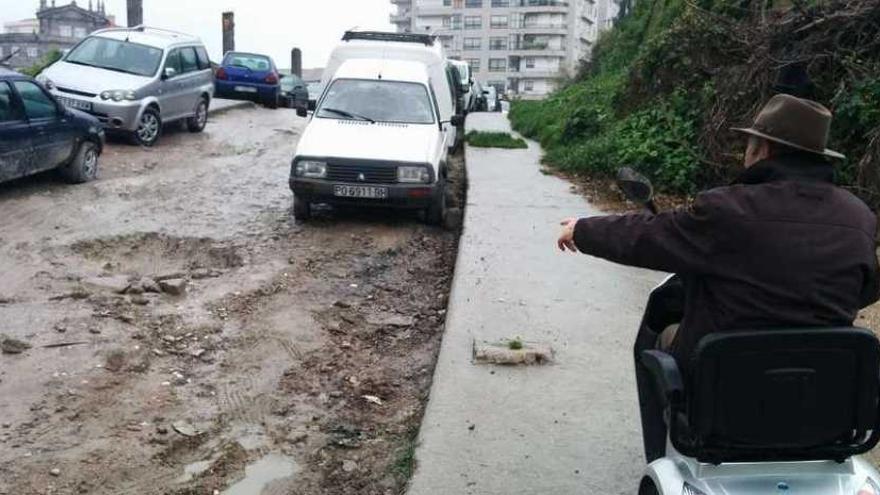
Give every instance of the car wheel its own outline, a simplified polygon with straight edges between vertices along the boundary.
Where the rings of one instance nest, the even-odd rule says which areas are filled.
[[[301,198],[294,196],[293,214],[295,219],[301,221],[306,221],[310,219],[311,215],[311,204],[307,201]]]
[[[278,107],[278,99],[279,99],[277,95],[273,96],[275,97],[271,97],[265,100],[264,103],[265,107],[269,108],[270,109],[277,109]]]
[[[659,492],[655,484],[652,479],[646,476],[642,480],[639,488],[638,495],[659,495]]]
[[[137,144],[148,147],[153,146],[160,136],[162,128],[162,122],[158,111],[154,108],[146,108],[139,119],[138,126],[134,133],[134,138]]]
[[[194,115],[186,120],[186,123],[188,131],[194,133],[198,133],[203,131],[206,125],[208,117],[208,102],[206,98],[201,98]]]
[[[73,159],[70,163],[58,169],[63,179],[70,183],[83,183],[93,180],[97,177],[99,152],[98,147],[94,142],[86,140],[82,142]]]
[[[436,226],[443,226],[447,210],[447,198],[446,184],[445,179],[441,184],[437,197],[432,202],[425,212],[425,219],[426,223]]]

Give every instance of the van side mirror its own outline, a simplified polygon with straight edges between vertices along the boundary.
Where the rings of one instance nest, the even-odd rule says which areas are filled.
[[[308,115],[308,111],[307,109],[300,106],[296,108],[296,112],[297,116],[302,117],[307,117]]]
[[[652,183],[648,178],[629,167],[623,167],[618,170],[616,179],[616,183],[627,199],[648,209],[653,213],[657,213],[657,209],[654,203],[654,192]]]
[[[175,77],[177,74],[177,70],[171,67],[166,67],[163,72],[163,79],[169,79]]]
[[[450,124],[455,127],[461,127],[464,125],[465,121],[465,117],[457,114],[452,116],[450,120]]]

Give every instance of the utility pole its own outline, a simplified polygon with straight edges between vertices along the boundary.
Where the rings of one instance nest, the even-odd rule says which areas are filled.
[[[234,31],[235,27],[234,18],[234,12],[229,11],[222,13],[222,34],[223,56],[228,52],[235,50],[235,46]]]
[[[296,76],[302,78],[302,51],[298,48],[293,48],[291,52],[291,74]]]
[[[143,24],[143,0],[127,0],[127,22],[129,28]]]

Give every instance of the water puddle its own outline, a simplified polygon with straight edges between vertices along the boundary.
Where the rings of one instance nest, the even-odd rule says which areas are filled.
[[[235,484],[223,492],[223,495],[256,495],[261,494],[264,488],[272,482],[278,480],[289,477],[295,474],[297,467],[296,463],[290,458],[279,454],[270,454],[247,466],[245,470],[245,478]]]
[[[179,483],[185,483],[191,481],[195,477],[201,474],[210,468],[214,461],[214,459],[208,459],[210,460],[199,461],[189,464],[184,467],[184,474],[176,480]]]

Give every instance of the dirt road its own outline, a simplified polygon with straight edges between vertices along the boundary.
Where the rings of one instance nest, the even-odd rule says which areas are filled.
[[[326,211],[308,225],[296,225],[290,213],[291,196],[286,184],[290,160],[305,121],[288,112],[253,108],[215,116],[203,135],[170,129],[153,150],[111,143],[102,159],[101,180],[72,188],[44,175],[0,186],[0,347],[0,494],[399,494],[412,466],[412,444],[423,410],[445,316],[446,299],[455,258],[457,234],[423,226],[413,216]]]

